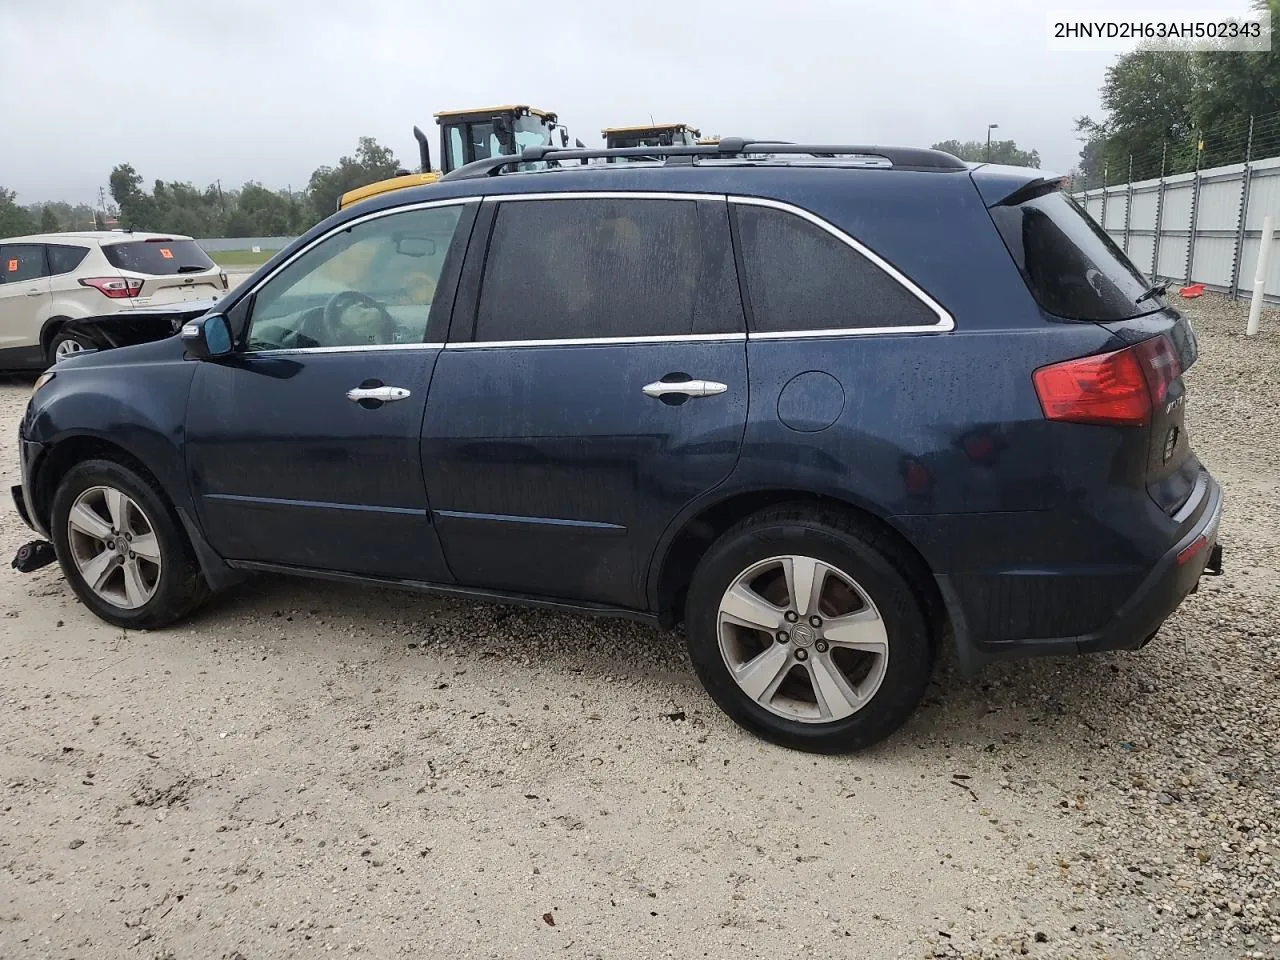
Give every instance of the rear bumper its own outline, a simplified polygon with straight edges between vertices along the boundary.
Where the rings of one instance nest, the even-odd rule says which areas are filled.
[[[1220,562],[1221,550],[1217,541],[1224,501],[1221,486],[1206,473],[1207,485],[1203,507],[1196,522],[1173,544],[1133,587],[1126,588],[1127,597],[1111,609],[1115,611],[1097,629],[1075,635],[1038,637],[1034,639],[986,641],[970,632],[964,612],[972,598],[967,594],[964,579],[941,575],[936,578],[950,614],[962,665],[970,670],[990,660],[1039,655],[1061,655],[1137,649],[1145,645],[1190,592],[1194,591],[1212,556]],[[1098,582],[1099,591],[1109,586]]]

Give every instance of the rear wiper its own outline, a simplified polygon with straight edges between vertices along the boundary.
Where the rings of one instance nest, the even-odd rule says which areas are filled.
[[[198,265],[180,265],[177,271],[180,274],[206,271],[208,268]]]
[[[1151,286],[1141,295],[1135,301],[1135,305],[1141,304],[1146,300],[1164,296],[1167,293],[1168,283],[1158,283]]]

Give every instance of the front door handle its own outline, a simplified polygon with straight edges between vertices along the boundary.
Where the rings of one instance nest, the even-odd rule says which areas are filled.
[[[727,391],[727,385],[719,382],[695,379],[682,381],[656,381],[646,385],[641,389],[645,395],[654,398],[660,398],[667,395],[681,395],[689,397],[706,397],[718,395]]]
[[[45,291],[38,288],[30,289],[25,294],[30,297],[42,295]]]
[[[379,386],[377,387],[359,387],[348,390],[346,394],[347,399],[357,403],[365,401],[392,402],[408,398],[411,394],[410,390],[402,387],[392,386]]]

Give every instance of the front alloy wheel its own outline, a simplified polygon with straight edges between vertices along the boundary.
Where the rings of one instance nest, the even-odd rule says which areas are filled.
[[[72,505],[67,518],[67,534],[72,560],[85,583],[101,600],[124,610],[140,609],[155,595],[162,572],[162,555],[153,525],[142,507],[122,491],[110,486],[92,486],[80,493]]]
[[[124,629],[155,629],[169,624],[193,611],[208,595],[208,587],[179,517],[158,483],[136,463],[103,458],[82,461],[69,469],[57,485],[49,514],[49,527],[61,568],[77,597],[99,618]]]

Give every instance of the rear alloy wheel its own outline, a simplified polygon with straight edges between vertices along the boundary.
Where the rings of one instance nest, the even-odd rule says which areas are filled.
[[[47,359],[51,365],[58,361],[95,348],[94,344],[87,338],[77,333],[60,331],[53,336],[49,345]]]
[[[864,748],[887,737],[905,721],[922,697],[932,669],[933,647],[924,604],[904,572],[908,569],[895,542],[844,513],[794,506],[765,510],[730,529],[713,544],[696,569],[686,605],[687,642],[694,667],[710,696],[740,725],[778,744],[816,752],[843,752]]]
[[[717,628],[720,652],[738,687],[765,709],[782,718],[811,724],[845,719],[870,703],[883,682],[889,657],[889,640],[882,617],[864,589],[845,572],[812,557],[791,555],[766,559],[744,570],[721,598]]]
[[[66,578],[81,601],[99,617],[115,625],[131,629],[150,629],[167,625],[187,614],[208,596],[208,588],[181,525],[155,481],[123,463],[103,459],[80,462],[65,475],[54,496],[50,520],[55,550]]]

